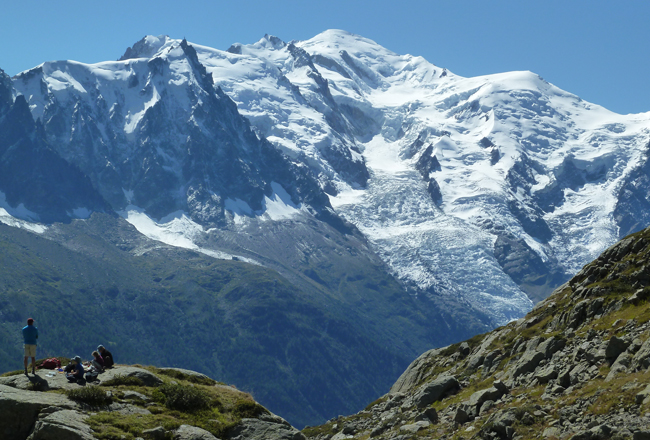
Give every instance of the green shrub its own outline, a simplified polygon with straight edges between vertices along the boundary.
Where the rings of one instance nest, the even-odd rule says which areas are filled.
[[[156,389],[163,397],[164,403],[169,409],[187,412],[197,411],[211,408],[216,403],[212,397],[205,391],[198,387],[176,384],[165,384]]]
[[[262,406],[253,401],[247,400],[239,400],[235,405],[233,412],[234,415],[239,418],[256,418],[262,414],[268,414],[268,410],[267,410]]]
[[[143,382],[140,378],[133,376],[126,376],[118,374],[111,379],[104,381],[102,381],[101,386],[117,386],[121,385],[130,386],[144,386]]]
[[[108,395],[103,389],[95,386],[86,386],[66,391],[66,393],[69,399],[93,406],[106,406],[112,403],[112,396]]]

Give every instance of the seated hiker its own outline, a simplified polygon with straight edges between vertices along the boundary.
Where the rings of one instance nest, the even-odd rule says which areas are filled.
[[[91,362],[92,367],[95,372],[100,373],[104,371],[105,366],[105,362],[101,355],[96,351],[92,352],[93,359]]]
[[[106,349],[103,345],[98,345],[97,350],[103,359],[104,361],[104,368],[112,368],[114,364],[114,360],[112,355],[111,352]]]
[[[71,382],[75,382],[84,378],[84,370],[80,356],[75,356],[73,360],[74,364],[72,370],[66,373],[66,378]]]

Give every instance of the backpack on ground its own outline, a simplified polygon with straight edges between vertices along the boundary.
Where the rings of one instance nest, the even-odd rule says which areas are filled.
[[[61,362],[56,358],[50,358],[45,360],[44,360],[41,365],[42,370],[43,369],[49,369],[51,370],[56,369],[61,367]]]

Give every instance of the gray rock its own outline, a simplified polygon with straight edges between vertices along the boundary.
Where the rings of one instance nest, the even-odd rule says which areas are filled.
[[[591,440],[605,440],[610,438],[613,431],[611,427],[605,424],[601,424],[601,425],[594,427],[589,430]]]
[[[444,375],[438,377],[432,381],[420,387],[416,392],[413,398],[414,404],[419,408],[425,407],[436,401],[440,400],[449,392],[459,388],[459,381],[453,376]]]
[[[650,440],[650,430],[640,430],[633,433],[633,440]]]
[[[85,420],[88,416],[73,410],[62,410],[51,413],[42,419],[37,421],[31,434],[26,440],[95,440],[90,427],[85,424]]]
[[[478,415],[483,415],[486,413],[495,406],[495,402],[492,400],[487,400],[481,404],[478,413]]]
[[[413,424],[407,424],[400,427],[400,431],[403,432],[415,433],[421,430],[422,429],[426,428],[431,424],[427,421],[419,421]]]
[[[495,401],[497,400],[507,393],[507,387],[506,389],[500,381],[499,383],[499,387],[494,386],[490,388],[478,391],[472,394],[467,401],[463,402],[463,405],[468,414],[475,416],[479,414],[479,411],[484,403],[488,401]]]
[[[155,387],[160,385],[164,382],[159,377],[147,370],[138,367],[118,366],[108,370],[100,376],[102,382],[112,379],[117,376],[135,377],[141,380],[145,386]]]
[[[575,384],[579,383],[585,379],[585,374],[590,366],[584,362],[575,366],[569,373],[571,385],[575,385]]]
[[[444,348],[426,351],[415,360],[409,366],[393,385],[390,390],[390,394],[410,391],[417,384],[421,382],[427,372],[430,365],[431,359],[436,357]]]
[[[569,387],[571,384],[571,377],[570,373],[572,369],[571,365],[562,371],[558,374],[557,381],[558,385],[559,385],[565,388]]]
[[[124,399],[131,400],[140,400],[146,402],[151,400],[150,398],[141,393],[135,391],[127,390],[125,391],[124,392]]]
[[[553,336],[540,343],[537,347],[537,351],[543,353],[546,359],[550,359],[554,353],[563,349],[566,345],[566,340]]]
[[[486,423],[486,425],[490,426],[490,431],[497,433],[500,436],[508,438],[512,438],[512,435],[514,432],[511,427],[516,421],[516,418],[514,413],[510,411],[502,411],[504,412],[499,412],[490,417]]]
[[[555,427],[548,427],[543,431],[542,436],[545,438],[553,437],[558,438],[560,438],[562,432],[559,428]]]
[[[539,370],[535,372],[534,377],[539,383],[544,384],[549,382],[549,381],[558,377],[558,373],[554,364],[550,364]]]
[[[488,375],[493,368],[498,366],[499,361],[502,356],[501,350],[497,349],[493,351],[488,353],[485,357],[483,362],[484,370],[484,375]]]
[[[612,336],[608,342],[605,351],[605,355],[607,359],[614,361],[619,355],[625,351],[630,344],[629,342],[617,337],[618,336]]]
[[[416,417],[416,421],[422,421],[420,420],[428,421],[432,423],[437,423],[438,421],[438,416],[437,412],[435,408],[432,407],[427,409]]]
[[[466,410],[460,407],[459,407],[454,414],[453,421],[457,423],[461,424],[465,423],[470,420],[470,417]]]
[[[466,356],[470,354],[470,348],[468,343],[466,342],[464,342],[460,344],[458,351],[461,355]]]
[[[645,404],[650,402],[650,385],[649,383],[644,390],[636,394],[635,399],[637,404]]]
[[[642,369],[647,369],[650,365],[650,338],[648,338],[642,345],[638,352],[634,356],[632,362],[632,366],[635,370]]]
[[[483,362],[491,344],[501,334],[498,332],[494,332],[489,335],[482,341],[481,346],[477,349],[475,353],[470,356],[468,360],[468,368],[471,370],[477,369]]]
[[[117,403],[113,403],[109,406],[109,410],[125,415],[141,414],[142,415],[150,415],[151,413],[149,410],[141,407],[129,404]]]
[[[618,374],[623,372],[627,372],[629,366],[632,361],[632,355],[626,352],[619,354],[614,363],[610,369],[605,381],[608,382],[614,379]]]
[[[156,440],[165,440],[166,433],[165,429],[161,426],[158,426],[158,427],[146,430],[143,431],[142,434],[145,439]]]
[[[188,425],[181,425],[174,433],[174,440],[217,440],[219,439],[209,432],[201,428],[196,427]]]
[[[527,373],[531,372],[535,370],[539,364],[541,360],[545,358],[545,355],[537,351],[526,351],[518,362],[514,368],[512,373],[512,377],[515,378]]]
[[[263,415],[258,419],[246,418],[242,419],[240,423],[229,432],[229,438],[232,440],[304,440],[304,435],[294,428],[282,418],[272,415]],[[340,433],[345,439],[346,435]]]
[[[41,411],[50,407],[57,407],[63,409],[74,409],[79,406],[65,396],[60,394],[46,393],[22,390],[4,385],[0,385],[0,427],[2,427],[0,432],[3,440],[25,440],[31,432]]]

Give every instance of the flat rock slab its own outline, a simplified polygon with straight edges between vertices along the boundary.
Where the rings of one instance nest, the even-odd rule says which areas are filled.
[[[157,386],[162,385],[163,381],[157,376],[149,371],[138,367],[122,366],[118,366],[107,370],[99,376],[100,382],[108,381],[118,376],[129,377],[135,377],[141,380],[145,386]]]
[[[88,384],[85,380],[78,382],[70,382],[65,376],[65,374],[56,370],[37,370],[35,375],[31,374],[27,375],[22,374],[6,377],[0,377],[0,385],[4,385],[24,390],[36,390],[43,391],[65,389],[63,390],[75,389]],[[98,376],[99,381],[92,383],[97,384],[114,378],[118,376],[138,377],[142,381],[145,386],[158,386],[163,383],[161,379],[154,374],[142,368],[126,366],[118,366],[107,370]]]
[[[260,416],[260,419],[245,418],[241,420],[240,424],[233,428],[232,432],[229,433],[232,440],[304,440],[304,435],[281,418],[273,415]],[[343,438],[351,438],[351,436]]]

